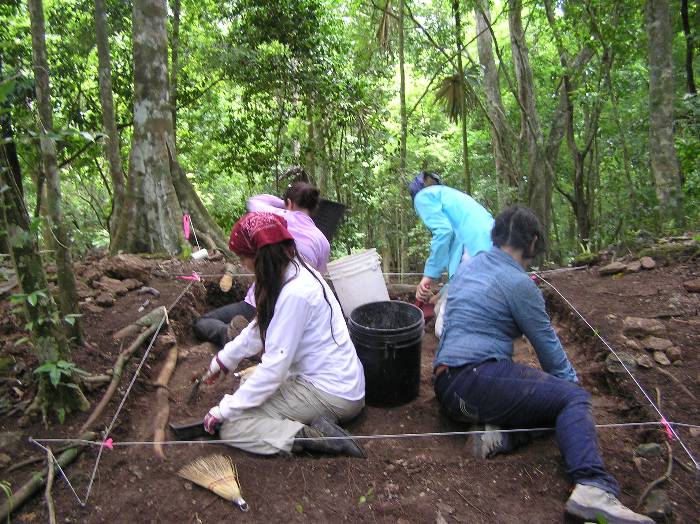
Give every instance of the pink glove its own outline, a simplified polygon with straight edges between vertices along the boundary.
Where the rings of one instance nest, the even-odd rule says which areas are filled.
[[[229,371],[228,368],[224,365],[216,354],[211,361],[207,375],[204,381],[206,385],[210,385],[216,382],[219,378],[222,372],[226,375]]]
[[[215,406],[205,415],[203,423],[205,431],[210,434],[215,434],[219,427],[223,422],[223,417],[220,410],[219,406]]]

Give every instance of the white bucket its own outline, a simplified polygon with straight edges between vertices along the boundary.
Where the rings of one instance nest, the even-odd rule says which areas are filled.
[[[347,318],[355,308],[370,302],[389,301],[389,296],[382,272],[381,260],[377,252],[374,248],[340,258],[329,263],[327,267],[330,277],[344,313]]]
[[[201,260],[207,258],[208,258],[208,251],[203,248],[193,253],[192,252],[191,256],[193,260]]]

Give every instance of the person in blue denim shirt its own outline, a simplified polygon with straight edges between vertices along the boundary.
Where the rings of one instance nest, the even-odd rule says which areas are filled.
[[[461,264],[450,285],[443,333],[434,362],[434,389],[443,411],[457,421],[499,426],[505,428],[519,428],[555,426],[557,443],[564,459],[567,472],[576,484],[565,508],[568,512],[583,519],[596,521],[602,514],[608,523],[654,523],[650,518],[633,512],[620,503],[618,483],[606,470],[598,446],[589,393],[577,385],[578,379],[550,322],[541,292],[525,271],[530,262],[544,250],[544,236],[538,219],[530,209],[516,206],[501,213],[496,219],[491,235],[494,247]],[[528,433],[486,432],[476,438],[475,452],[484,458],[511,451],[521,444],[514,436]],[[513,362],[513,340],[524,334],[530,340],[544,371]]]

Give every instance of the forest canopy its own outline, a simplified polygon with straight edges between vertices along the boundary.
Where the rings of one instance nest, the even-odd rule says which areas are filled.
[[[633,244],[651,236],[697,227],[700,180],[700,109],[695,84],[700,13],[696,2],[626,1],[475,1],[335,0],[125,2],[121,0],[43,0],[52,125],[48,138],[55,146],[64,226],[76,252],[112,244],[116,250],[149,251],[119,230],[120,212],[134,218],[139,206],[156,206],[173,223],[186,211],[217,246],[253,193],[281,193],[287,167],[302,164],[325,198],[343,203],[351,211],[332,247],[336,256],[362,247],[377,247],[392,270],[418,270],[428,246],[428,233],[415,216],[405,182],[422,169],[439,172],[448,184],[471,194],[494,214],[513,202],[529,204],[548,226],[551,260],[564,264],[577,254],[616,244]],[[52,176],[42,162],[40,106],[27,3],[11,0],[0,5],[0,93],[3,141],[2,170],[11,174],[35,229],[49,213]],[[177,198],[124,203],[144,191],[141,178],[156,172],[172,178]],[[161,123],[147,131],[135,123],[139,102],[147,99]],[[155,60],[137,49],[140,36],[162,27]],[[165,146],[147,150],[133,146],[156,128],[168,135]],[[175,239],[152,250],[176,252],[183,246]],[[154,161],[138,173],[138,150]],[[162,10],[144,10],[147,19],[139,18],[140,4],[161,5]],[[147,227],[134,219],[122,228]],[[8,253],[6,238],[0,238],[1,252]],[[154,64],[167,70],[160,80]]]

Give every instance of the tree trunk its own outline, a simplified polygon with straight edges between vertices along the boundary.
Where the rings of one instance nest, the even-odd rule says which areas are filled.
[[[455,35],[457,54],[457,71],[459,78],[460,112],[462,143],[463,176],[464,180],[465,190],[468,194],[472,194],[469,160],[467,125],[466,90],[462,54],[462,35],[461,18],[459,0],[453,0],[452,7],[455,23]]]
[[[190,214],[195,227],[208,236],[226,253],[226,241],[221,231],[211,218],[178,163],[173,138],[173,123],[169,97],[167,57],[167,15],[164,0],[135,0],[133,6],[134,101],[134,124],[130,157],[126,199],[119,219],[116,235],[110,248],[112,252],[155,252],[179,254],[186,245],[181,227],[182,211]]]
[[[96,38],[98,57],[98,71],[99,91],[102,108],[102,119],[104,130],[107,136],[104,143],[105,151],[108,160],[112,186],[112,208],[109,220],[110,238],[113,240],[125,194],[126,184],[122,164],[119,132],[117,128],[113,97],[110,50],[108,37],[109,33],[105,3],[105,0],[95,0],[94,11]]]
[[[170,86],[171,108],[173,127],[173,143],[177,148],[177,114],[178,92],[179,55],[179,40],[180,24],[181,4],[181,0],[173,0],[172,8],[173,12],[171,54],[171,81]]]
[[[673,126],[673,107],[675,95],[673,81],[672,47],[673,33],[668,0],[646,0],[646,22],[648,39],[649,67],[649,104],[650,108],[649,141],[649,151],[651,163],[651,169],[654,179],[660,214],[663,221],[673,220],[676,226],[682,226],[684,221],[680,180],[680,170],[674,143]]]
[[[696,95],[697,91],[694,78],[693,59],[695,43],[694,38],[695,38],[691,31],[688,12],[688,0],[681,0],[681,14],[683,30],[686,41],[686,49],[685,64],[687,91],[688,94]]]
[[[399,47],[400,91],[400,124],[401,128],[400,135],[399,177],[401,181],[406,181],[407,132],[406,92],[405,67],[404,44],[404,22],[405,4],[404,0],[400,0],[399,5],[399,25],[398,29]]]
[[[307,99],[307,143],[305,149],[305,169],[312,183],[316,186],[316,158],[315,129],[313,107],[312,99]]]
[[[7,234],[10,251],[22,293],[24,297],[22,304],[28,322],[27,327],[31,334],[34,352],[40,364],[49,363],[56,363],[60,360],[70,361],[69,348],[58,309],[49,288],[40,254],[36,235],[30,226],[30,220],[21,193],[4,158],[0,156],[0,226]],[[79,388],[77,378],[63,376],[59,384],[54,388],[44,372],[37,376],[38,385],[37,402],[45,416],[49,409],[55,409],[59,414],[75,409],[85,409],[88,403]]]
[[[525,142],[527,150],[528,196],[529,205],[541,221],[545,231],[549,230],[550,221],[552,181],[550,172],[546,167],[546,159],[543,146],[543,136],[536,107],[534,85],[532,71],[529,61],[529,55],[521,16],[522,0],[509,0],[509,28],[513,60],[517,85],[517,96],[521,114],[521,139]]]
[[[50,99],[49,71],[45,39],[45,26],[42,0],[28,0],[31,25],[34,74],[38,111],[41,125],[40,134],[41,155],[46,178],[50,227],[54,243],[58,285],[60,290],[59,297],[60,312],[62,317],[78,313],[78,300],[70,247],[70,240],[62,217],[60,176],[56,156],[55,143],[49,135],[53,132],[53,118]],[[80,343],[82,339],[80,324],[74,316],[75,322],[64,326],[68,335]]]
[[[490,14],[489,9],[489,0],[481,0],[481,6],[475,9],[475,15],[477,27],[477,45],[480,65],[483,71],[483,83],[486,99],[486,110],[489,116],[492,145],[496,170],[498,177],[498,190],[499,208],[503,209],[512,203],[517,199],[517,193],[512,189],[517,188],[520,177],[515,166],[512,155],[512,140],[513,132],[508,123],[500,92],[499,72],[493,55]]]

